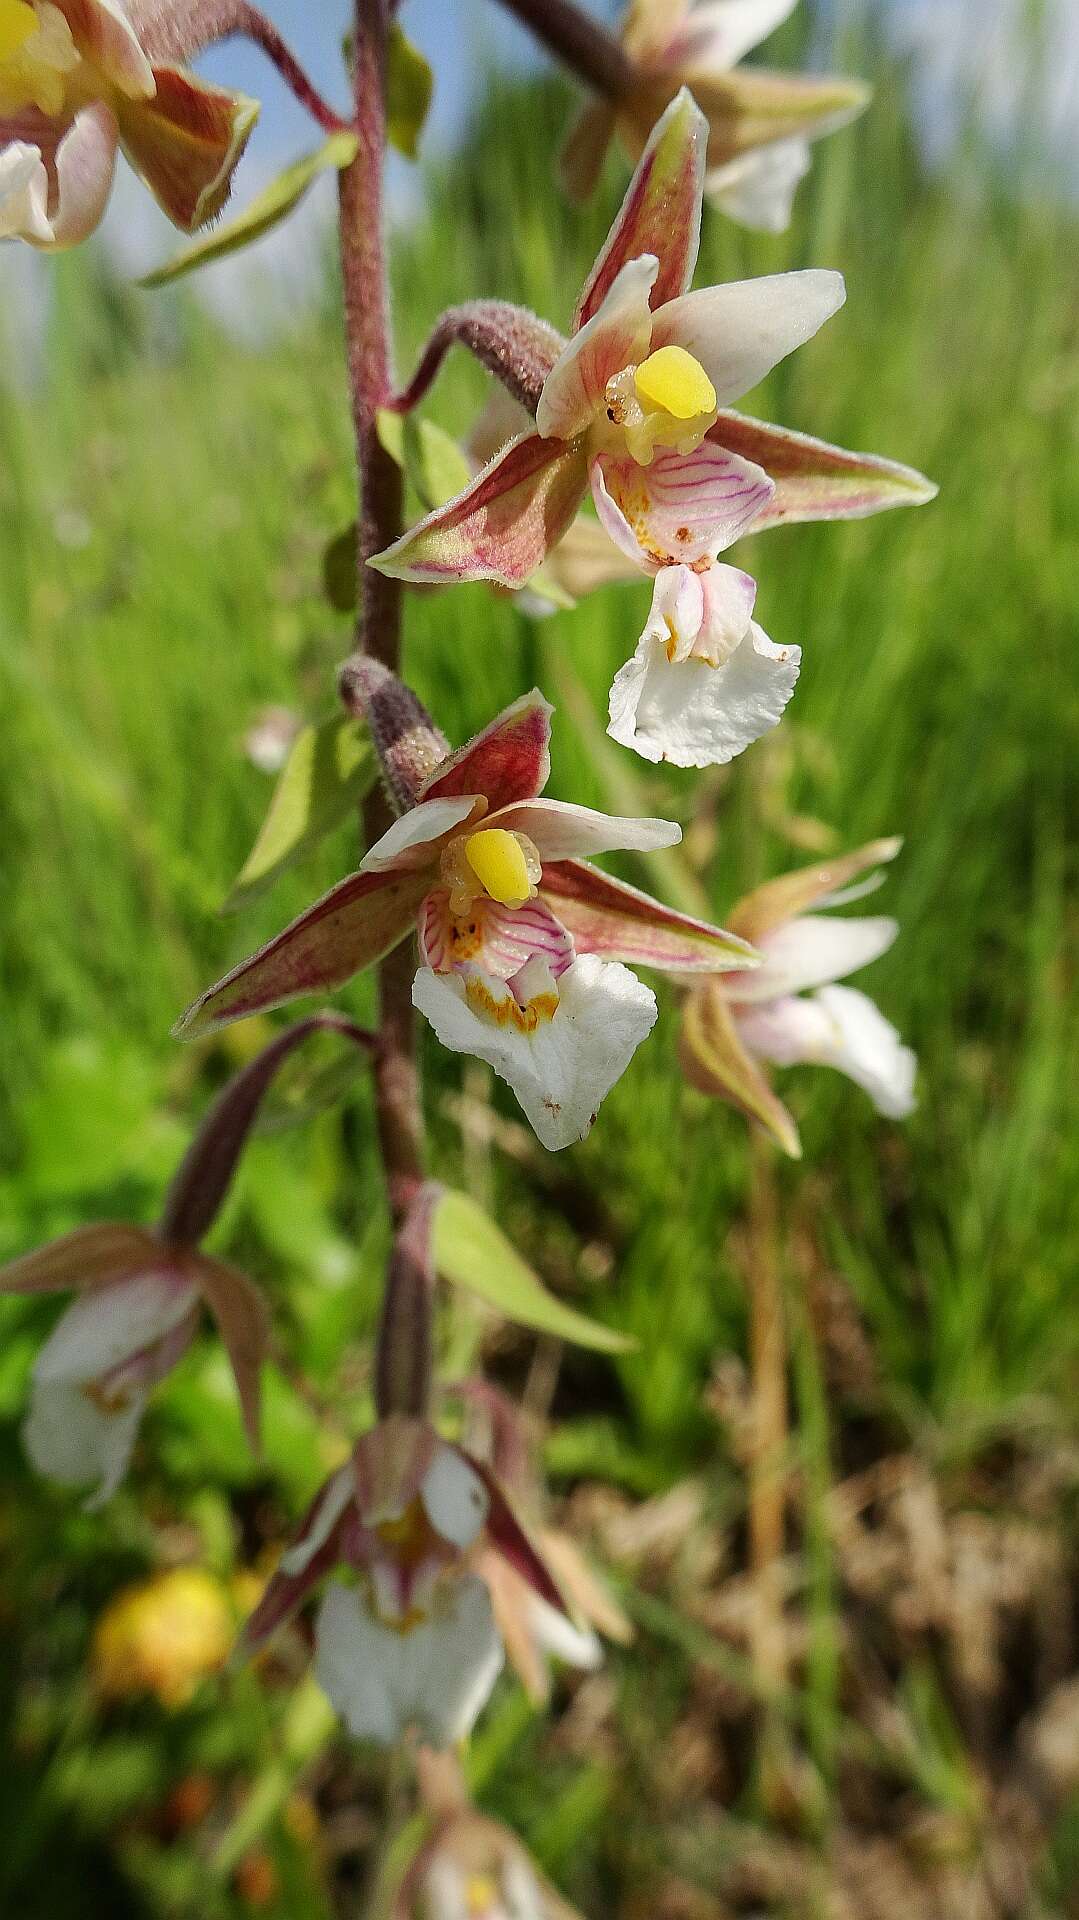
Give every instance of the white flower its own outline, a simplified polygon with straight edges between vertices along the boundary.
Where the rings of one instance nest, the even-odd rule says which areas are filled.
[[[778,722],[793,692],[799,672],[801,649],[775,646],[752,618],[756,587],[749,575],[716,563],[700,573],[684,566],[662,568],[656,576],[650,615],[634,655],[616,675],[610,694],[610,736],[650,760],[698,767],[727,763]]]
[[[898,1033],[864,992],[831,984],[806,997],[785,997],[759,1007],[741,1009],[736,1018],[742,1040],[750,1052],[779,1066],[807,1063],[830,1066],[847,1075],[867,1092],[878,1112],[891,1119],[905,1119],[915,1108],[916,1055],[902,1043]]]
[[[337,1584],[330,1586],[317,1619],[315,1675],[353,1736],[392,1746],[411,1725],[434,1747],[449,1746],[467,1735],[488,1698],[504,1660],[486,1587],[476,1576],[464,1576],[441,1592],[438,1604],[424,1619],[405,1630],[385,1625],[360,1593]]]

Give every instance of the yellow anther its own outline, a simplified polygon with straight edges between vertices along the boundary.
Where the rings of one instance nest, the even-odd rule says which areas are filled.
[[[465,845],[466,860],[487,893],[500,904],[516,907],[524,904],[532,894],[525,854],[516,836],[504,829],[486,828],[470,836]]]
[[[639,400],[646,409],[663,411],[680,420],[689,420],[714,411],[717,403],[716,391],[704,368],[688,351],[674,344],[659,348],[635,369],[634,382]]]
[[[498,1888],[492,1880],[485,1875],[476,1873],[470,1876],[466,1884],[465,1894],[466,1908],[471,1920],[482,1920],[495,1906],[498,1899]]]
[[[23,0],[0,0],[0,62],[11,57],[19,51],[37,30],[38,22],[34,9]]]

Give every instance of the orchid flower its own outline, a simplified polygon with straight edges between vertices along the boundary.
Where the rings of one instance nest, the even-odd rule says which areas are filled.
[[[511,1831],[482,1815],[467,1803],[438,1815],[431,1833],[416,1853],[392,1907],[392,1920],[581,1920],[580,1914],[557,1893]]]
[[[171,1245],[148,1231],[124,1225],[99,1224],[78,1230],[0,1269],[0,1294],[35,1294],[71,1290],[78,1295],[60,1318],[38,1356],[33,1370],[30,1407],[23,1429],[24,1445],[37,1472],[66,1486],[98,1482],[88,1504],[95,1508],[111,1497],[124,1477],[149,1393],[178,1363],[195,1337],[203,1301],[216,1318],[232,1364],[249,1437],[257,1445],[260,1364],[267,1344],[267,1314],[262,1295],[246,1275],[190,1246]]]
[[[915,1056],[866,994],[837,983],[885,953],[897,937],[898,925],[891,917],[830,918],[809,908],[833,908],[865,895],[881,884],[880,874],[852,885],[866,869],[894,859],[902,844],[897,838],[874,842],[840,859],[789,874],[755,889],[732,909],[731,925],[755,942],[764,962],[752,976],[732,976],[721,985],[693,989],[686,1005],[680,1051],[684,1071],[691,1084],[736,1106],[768,1128],[787,1153],[799,1158],[801,1150],[795,1121],[772,1089],[758,1062],[763,1060],[782,1067],[803,1063],[830,1066],[847,1075],[868,1093],[879,1113],[900,1120],[914,1111]]]
[[[105,212],[120,146],[175,225],[191,232],[218,214],[228,198],[232,175],[257,117],[258,105],[242,95],[208,83],[174,64],[152,62],[141,44],[136,23],[116,0],[0,0],[0,238],[21,238],[42,249],[60,249],[79,243],[95,230]]]
[[[445,1046],[486,1060],[511,1088],[544,1146],[555,1150],[587,1135],[601,1102],[658,1016],[655,997],[628,968],[636,963],[678,973],[712,972],[755,964],[749,944],[670,908],[590,866],[588,857],[619,849],[646,851],[676,844],[681,829],[666,820],[615,818],[577,805],[541,798],[550,770],[550,706],[535,690],[506,709],[487,729],[433,768],[415,800],[364,857],[360,869],[194,1002],[177,1031],[194,1035],[301,995],[339,986],[417,931],[420,963],[412,998]]]
[[[691,96],[683,89],[660,119],[577,306],[572,336],[547,373],[536,407],[536,431],[517,434],[458,496],[428,515],[370,563],[388,574],[418,583],[484,579],[515,589],[527,586],[571,527],[589,485],[603,529],[634,567],[655,579],[652,613],[633,658],[612,687],[610,732],[649,758],[697,766],[730,759],[777,722],[794,688],[800,649],[775,646],[752,620],[753,588],[745,575],[717,563],[718,555],[743,534],[785,521],[858,516],[931,498],[935,489],[914,471],[762,424],[728,408],[835,313],[845,298],[841,275],[824,271],[796,272],[689,292],[699,239],[707,126]]]
[[[472,1563],[484,1546],[506,1557],[554,1610],[563,1607],[555,1582],[518,1523],[493,1475],[422,1419],[392,1413],[359,1439],[348,1462],[324,1483],[241,1636],[240,1653],[253,1654],[291,1616],[323,1575],[343,1567],[358,1577],[352,1586],[336,1580],[327,1590],[315,1624],[316,1677],[354,1737],[392,1745],[413,1725],[433,1747],[450,1745],[469,1733],[501,1670],[503,1655],[487,1587]]]
[[[622,45],[632,61],[636,84],[616,105],[598,101],[586,106],[566,145],[562,165],[565,184],[575,199],[588,198],[596,184],[610,139],[616,133],[633,160],[639,156],[655,116],[682,84],[690,86],[708,121],[707,198],[730,217],[751,228],[778,233],[789,225],[795,189],[811,167],[810,141],[837,130],[861,113],[871,95],[864,83],[836,77],[792,75],[752,68],[735,71],[740,61],[795,11],[796,0],[632,0],[622,27]]]

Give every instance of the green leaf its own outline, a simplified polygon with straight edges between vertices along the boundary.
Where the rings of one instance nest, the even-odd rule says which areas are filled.
[[[466,453],[446,431],[431,421],[382,409],[377,415],[377,431],[382,446],[403,469],[426,511],[442,506],[465,488],[473,477]]]
[[[611,1353],[626,1351],[636,1343],[629,1337],[595,1322],[552,1296],[498,1227],[477,1203],[461,1192],[445,1190],[436,1205],[432,1228],[434,1261],[437,1271],[447,1280],[476,1295],[512,1321],[579,1345]]]
[[[138,282],[145,289],[154,289],[242,248],[259,239],[293,211],[318,176],[329,169],[341,170],[354,160],[359,142],[354,134],[346,130],[331,134],[320,148],[296,161],[250,203],[235,220],[221,224]]]
[[[373,786],[378,771],[375,750],[363,721],[340,713],[321,723],[304,727],[298,734],[277,783],[262,829],[222,910],[231,913],[245,907],[271,887],[280,875],[302,859],[323,837],[350,814]]]
[[[390,28],[387,45],[387,133],[390,143],[409,159],[417,158],[419,138],[432,100],[434,81],[430,64],[408,38],[396,21]]]

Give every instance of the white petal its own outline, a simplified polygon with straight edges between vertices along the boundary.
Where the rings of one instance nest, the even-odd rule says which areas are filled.
[[[498,1010],[515,998],[507,984],[488,979],[480,983],[495,1012],[492,1016],[468,1001],[466,980],[421,970],[414,983],[413,999],[446,1047],[482,1058],[510,1085],[543,1145],[554,1151],[586,1137],[601,1102],[655,1022],[657,1011],[654,995],[624,966],[582,955],[555,984],[541,963],[531,963],[517,983],[521,996],[558,996],[553,1015],[543,1017],[532,1033],[522,1032],[511,1016],[501,1025]],[[545,973],[550,984],[546,995],[540,978],[524,979],[534,968]]]
[[[807,140],[794,139],[779,141],[747,154],[707,174],[705,186],[706,197],[731,218],[752,229],[777,234],[787,231],[791,219],[795,192],[811,168],[811,150]]]
[[[23,238],[47,245],[53,238],[53,229],[48,217],[48,175],[38,147],[21,141],[13,141],[0,149],[0,239]]]
[[[716,389],[718,406],[724,407],[754,388],[776,364],[809,339],[842,305],[846,295],[842,275],[828,270],[809,269],[691,291],[662,307],[654,318],[652,350],[669,343],[681,345],[702,364]]]
[[[795,689],[800,665],[801,648],[775,646],[759,626],[751,622],[747,634],[727,661],[717,668],[694,656],[677,664],[669,662],[663,640],[646,628],[632,659],[617,673],[610,692],[608,734],[648,760],[686,766],[724,765],[777,724]]]
[[[659,818],[639,818],[614,816],[569,802],[550,801],[541,797],[502,809],[490,819],[500,827],[529,836],[545,864],[570,858],[585,858],[613,851],[651,851],[675,845],[681,840],[681,828],[675,823]]]
[[[761,968],[732,977],[727,986],[731,999],[742,1003],[761,1003],[839,980],[871,963],[890,948],[898,934],[898,923],[889,916],[834,918],[824,915],[802,915],[761,937],[756,944],[764,959]]]
[[[680,56],[691,60],[698,70],[727,71],[764,40],[794,12],[799,0],[708,0],[707,4],[693,8],[677,39]]]
[[[366,854],[359,865],[362,872],[386,871],[395,868],[418,868],[430,859],[430,845],[467,819],[475,809],[477,796],[459,796],[451,798],[422,801],[395,820],[386,832]]]
[[[198,1302],[198,1289],[192,1282],[178,1279],[174,1272],[148,1273],[80,1295],[69,1305],[41,1350],[33,1369],[36,1382],[90,1383],[138,1355],[178,1327]]]
[[[33,1380],[30,1405],[22,1430],[23,1444],[36,1472],[65,1486],[84,1485],[94,1480],[100,1483],[90,1503],[96,1507],[111,1497],[125,1474],[147,1397],[144,1391],[129,1392],[122,1407],[111,1413],[90,1397],[83,1386],[63,1379]]]
[[[503,1656],[486,1587],[481,1580],[467,1575],[442,1591],[439,1609],[405,1633],[385,1627],[370,1614],[360,1593],[338,1585],[330,1586],[317,1618],[315,1675],[354,1737],[395,1745],[410,1726],[417,1726],[432,1746],[445,1747],[466,1736],[489,1696],[502,1665]]]
[[[529,1589],[527,1599],[528,1626],[532,1637],[544,1654],[584,1671],[594,1671],[603,1664],[603,1647],[597,1635],[591,1628],[579,1626]]]
[[[740,1038],[751,1052],[780,1066],[808,1063],[830,1066],[846,1074],[868,1093],[880,1113],[893,1118],[904,1118],[913,1110],[916,1057],[868,997],[847,987],[829,986],[806,998],[785,998],[760,1006],[740,1005],[735,1011]]]
[[[443,1538],[464,1551],[473,1544],[485,1523],[489,1507],[489,1497],[481,1477],[455,1449],[441,1444],[436,1452],[421,1485],[421,1497],[432,1525]]]
[[[607,383],[618,373],[647,356],[653,323],[648,300],[658,274],[658,260],[646,254],[623,265],[596,314],[569,342],[546,379],[536,411],[536,428],[542,437],[569,439],[584,431],[601,408]]]

